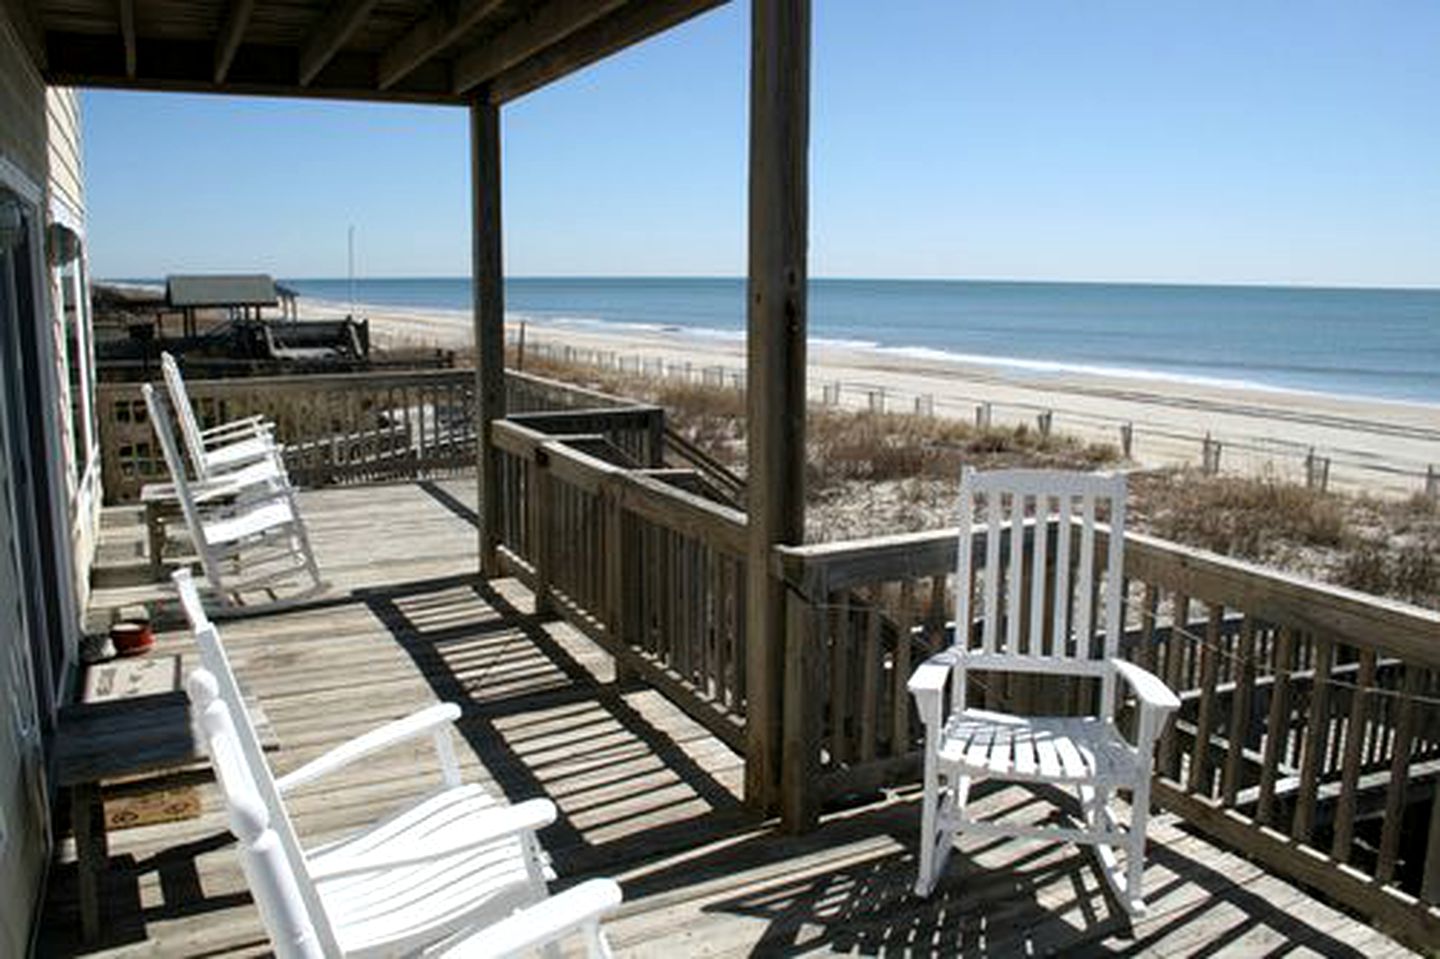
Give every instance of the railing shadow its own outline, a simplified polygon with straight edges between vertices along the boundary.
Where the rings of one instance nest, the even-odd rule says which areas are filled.
[[[510,802],[546,795],[556,801],[562,814],[540,837],[558,872],[566,877],[642,863],[755,825],[735,793],[633,700],[638,696],[659,696],[639,685],[614,682],[589,665],[493,585],[477,576],[395,588],[359,589],[353,593],[409,656],[439,699],[459,704],[464,712],[458,729]],[[466,622],[461,610],[478,602],[490,614],[481,622]],[[424,600],[427,592],[450,590],[449,599]]]

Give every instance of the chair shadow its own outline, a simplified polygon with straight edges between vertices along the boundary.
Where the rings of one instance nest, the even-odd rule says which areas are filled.
[[[741,873],[775,866],[778,878],[760,877],[737,893],[706,902],[699,910],[704,914],[733,916],[766,924],[752,950],[752,955],[785,956],[827,951],[867,955],[1155,955],[1155,951],[1205,956],[1236,947],[1241,937],[1264,931],[1278,954],[1300,946],[1326,956],[1359,959],[1364,953],[1214,867],[1162,845],[1152,845],[1147,864],[1164,869],[1165,878],[1148,886],[1152,915],[1135,923],[1109,896],[1092,855],[1073,846],[995,839],[952,855],[945,877],[927,899],[913,893],[918,802],[896,802],[859,812],[801,838],[762,834],[627,885],[627,896],[641,897],[670,891],[726,869]],[[784,870],[809,853],[881,835],[905,848],[789,877]],[[1005,857],[999,865],[982,865],[998,855]]]

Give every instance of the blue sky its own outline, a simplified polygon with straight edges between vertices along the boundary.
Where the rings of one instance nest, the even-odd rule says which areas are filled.
[[[1128,0],[921,0],[882,5],[862,0],[814,0],[811,173],[811,273],[816,276],[992,278],[1436,286],[1440,281],[1440,7],[1432,0],[1261,2]],[[155,276],[185,270],[258,269],[285,276],[344,276],[347,225],[357,227],[357,272],[364,276],[464,275],[469,268],[467,117],[464,110],[91,91],[84,101],[91,252],[96,276]],[[504,108],[505,267],[510,275],[740,275],[745,266],[747,3],[730,5]]]

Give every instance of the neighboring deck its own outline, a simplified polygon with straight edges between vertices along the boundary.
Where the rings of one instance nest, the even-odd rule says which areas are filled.
[[[1090,854],[1075,847],[1000,840],[966,840],[935,897],[921,902],[910,893],[918,806],[913,794],[829,817],[814,834],[788,838],[747,814],[741,804],[742,759],[649,688],[615,685],[610,657],[565,624],[534,619],[529,591],[512,580],[486,583],[477,578],[472,480],[313,491],[301,499],[331,593],[303,607],[220,624],[242,682],[259,700],[281,744],[273,765],[285,771],[364,729],[442,698],[463,705],[464,763],[472,774],[513,801],[543,794],[558,803],[562,818],[542,836],[563,885],[592,874],[613,875],[623,883],[627,902],[608,928],[618,952],[669,957],[815,951],[1000,955],[1086,949],[1152,955],[1273,952],[1293,945],[1325,955],[1405,955],[1392,941],[1243,860],[1191,835],[1169,815],[1153,820],[1146,884],[1152,915],[1131,927],[1108,900]],[[107,941],[94,951],[108,954],[216,955],[264,953],[266,939],[244,884],[213,785],[205,782],[201,818],[112,833]],[[291,805],[306,841],[365,823],[433,782],[428,746],[401,750],[299,794]],[[40,949],[46,956],[80,952],[72,852],[67,841],[52,877]],[[1017,788],[985,795],[982,808],[1040,817],[1052,807]],[[112,563],[144,538],[122,510],[107,515],[107,553]],[[154,587],[101,589],[95,602],[109,606],[157,595]],[[155,654],[192,652],[182,629],[164,634]]]

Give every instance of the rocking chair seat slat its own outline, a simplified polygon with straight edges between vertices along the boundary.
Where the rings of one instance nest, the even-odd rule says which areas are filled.
[[[273,458],[277,450],[276,444],[267,436],[254,436],[208,450],[205,454],[205,464],[208,472],[221,474],[247,466],[251,464]]]
[[[1138,764],[1135,751],[1111,724],[1097,717],[1026,717],[970,708],[951,717],[941,737],[937,757],[942,764],[958,767],[975,775],[1002,774],[1011,780],[1062,781],[1074,785],[1123,782],[1134,776]],[[1035,756],[1041,757],[1037,768]]]
[[[287,499],[278,499],[236,515],[212,521],[202,521],[206,543],[211,546],[237,542],[294,521],[294,514]]]
[[[393,944],[397,924],[425,929],[432,938],[448,928],[460,929],[486,916],[496,920],[533,901],[520,837],[514,834],[474,847],[466,847],[466,830],[486,820],[486,814],[502,807],[480,786],[471,784],[443,790],[360,834],[306,856],[308,864],[317,876],[316,887],[345,955],[359,954],[378,943]],[[324,876],[327,866],[360,857],[379,859],[398,856],[439,841],[453,843],[458,851],[411,864]],[[476,902],[487,903],[484,914],[476,913]]]

